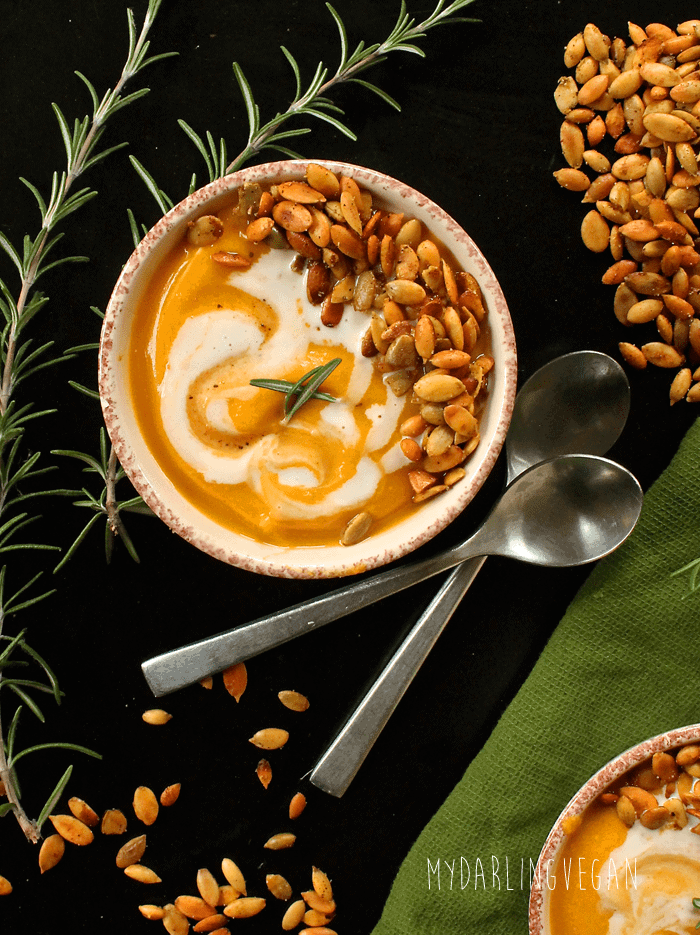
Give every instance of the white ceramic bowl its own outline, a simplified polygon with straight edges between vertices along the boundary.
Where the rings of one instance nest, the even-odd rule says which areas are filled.
[[[549,935],[549,904],[546,868],[555,866],[566,837],[563,830],[564,820],[580,815],[608,787],[627,772],[647,760],[655,753],[679,747],[689,743],[700,741],[700,723],[669,731],[646,740],[628,749],[607,763],[586,782],[570,801],[558,817],[546,840],[538,860],[529,902],[529,935]]]
[[[115,287],[106,312],[101,340],[99,384],[105,422],[120,462],[141,497],[169,527],[198,548],[219,559],[254,572],[282,577],[317,578],[344,576],[369,570],[401,557],[432,538],[458,516],[475,495],[493,467],[504,442],[513,407],[517,377],[515,341],[509,312],[501,288],[481,252],[462,228],[438,206],[407,185],[372,170],[341,163],[321,162],[334,172],[352,176],[363,187],[369,188],[384,208],[418,218],[451,250],[462,269],[476,276],[486,299],[495,367],[489,379],[489,398],[481,424],[482,442],[465,466],[468,476],[440,496],[430,499],[403,521],[353,546],[285,548],[254,541],[224,528],[195,508],[172,484],[149,449],[138,427],[129,383],[128,354],[135,311],[146,282],[172,247],[183,238],[187,223],[201,215],[215,213],[230,200],[232,192],[247,182],[273,182],[304,176],[307,161],[284,161],[248,168],[218,180],[190,195],[157,223],[132,254]]]

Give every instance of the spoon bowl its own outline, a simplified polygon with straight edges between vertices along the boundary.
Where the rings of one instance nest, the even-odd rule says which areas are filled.
[[[465,556],[494,554],[548,567],[572,567],[598,560],[619,546],[633,529],[639,515],[642,497],[638,482],[626,469],[607,459],[590,455],[563,455],[529,468],[508,487],[485,522],[474,535],[455,550],[466,552]]]
[[[630,405],[629,381],[619,364],[605,353],[583,350],[559,356],[541,367],[524,383],[517,396],[506,442],[508,483],[532,465],[562,454],[577,453],[604,455],[617,440],[628,418]]]

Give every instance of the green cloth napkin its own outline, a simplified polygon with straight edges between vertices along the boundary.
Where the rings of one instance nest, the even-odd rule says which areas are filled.
[[[568,609],[533,670],[455,789],[420,835],[402,865],[374,935],[512,935],[526,932],[531,860],[533,867],[555,818],[582,784],[607,761],[641,740],[673,728],[700,721],[700,669],[693,657],[697,641],[700,592],[690,593],[688,574],[671,577],[671,573],[700,555],[700,419],[688,431],[671,464],[646,494],[641,517],[631,536],[615,553],[598,563]]]

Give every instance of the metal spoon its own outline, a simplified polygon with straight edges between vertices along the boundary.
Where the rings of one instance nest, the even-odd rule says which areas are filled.
[[[507,442],[507,484],[527,468],[546,457],[575,451],[604,454],[619,437],[629,412],[629,382],[619,365],[606,355],[590,351],[582,351],[556,358],[537,371],[523,386],[517,396]],[[318,762],[310,777],[312,784],[337,797],[344,794],[410,684],[486,560],[484,556],[466,562],[454,569]]]
[[[565,455],[527,469],[506,490],[484,523],[464,542],[427,559],[403,565],[313,601],[302,603],[282,613],[232,631],[153,658],[142,665],[147,681],[157,696],[182,686],[288,640],[306,630],[313,629],[476,556],[493,554],[551,567],[569,567],[593,561],[615,549],[633,529],[641,509],[642,491],[636,479],[622,466],[595,455]],[[235,650],[231,653],[226,645],[235,639]]]
[[[558,454],[579,450],[602,455],[618,437],[629,411],[629,384],[619,365],[604,353],[581,351],[559,357],[544,366],[529,379],[518,394],[507,442],[509,480],[525,467]],[[314,600],[300,603],[282,612],[170,651],[148,660],[141,665],[147,682],[157,697],[197,681],[234,663],[251,657],[391,594],[412,582],[397,587],[382,574]],[[485,559],[479,558],[471,561],[464,575],[471,582]]]

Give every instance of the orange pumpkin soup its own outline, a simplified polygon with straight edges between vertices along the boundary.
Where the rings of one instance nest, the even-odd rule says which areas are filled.
[[[141,430],[156,459],[179,491],[207,516],[245,536],[282,547],[346,543],[398,521],[421,500],[440,493],[465,474],[460,465],[478,445],[478,416],[491,359],[480,354],[480,322],[467,306],[481,304],[480,294],[457,270],[428,268],[418,256],[438,248],[420,222],[413,225],[411,241],[401,242],[400,229],[381,238],[394,255],[390,271],[378,253],[373,265],[367,257],[369,239],[356,236],[348,223],[328,223],[328,238],[336,227],[355,236],[363,256],[351,257],[342,251],[351,249],[339,235],[320,248],[309,233],[284,228],[297,217],[275,211],[280,204],[310,210],[302,204],[282,199],[278,188],[233,203],[213,217],[200,218],[157,270],[140,299],[130,347],[130,387]],[[317,390],[334,398],[310,398],[291,419],[285,417],[285,394],[250,383],[262,379],[295,383],[310,371],[337,359],[341,362]],[[447,306],[462,276],[463,305]],[[416,327],[422,317],[421,333],[428,333],[427,352],[417,346]],[[368,208],[376,230],[388,213]],[[435,377],[422,397],[420,379],[431,372]]]
[[[692,935],[700,921],[700,911],[693,906],[693,899],[700,896],[700,794],[693,789],[700,766],[700,747],[690,745],[678,751],[660,753],[616,782],[567,827],[568,833],[550,877],[548,889],[549,913],[548,935]]]

